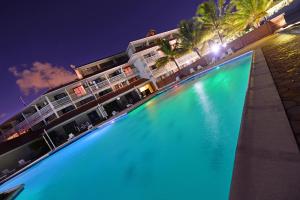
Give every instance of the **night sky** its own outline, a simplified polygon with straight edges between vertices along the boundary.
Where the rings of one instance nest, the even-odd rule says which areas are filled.
[[[34,62],[45,63],[49,63],[53,66],[59,66],[71,71],[70,64],[78,66],[125,50],[129,41],[135,40],[144,37],[151,27],[160,32],[166,31],[177,27],[178,22],[182,19],[187,19],[193,16],[197,7],[201,0],[175,0],[171,1],[163,0],[155,0],[149,1],[137,0],[117,1],[113,0],[89,1],[36,1],[30,0],[24,1],[2,0],[0,6],[0,88],[2,92],[0,103],[0,122],[8,118],[19,111],[23,106],[19,99],[20,95],[28,104],[46,89],[31,91],[27,95],[20,89],[16,83],[18,77],[12,73],[11,68],[21,71],[32,68]]]

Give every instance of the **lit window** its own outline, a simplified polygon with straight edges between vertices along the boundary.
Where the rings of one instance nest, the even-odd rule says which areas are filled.
[[[80,87],[77,87],[73,89],[75,94],[77,94],[75,95],[79,97],[85,95],[86,93],[86,91],[83,86],[78,86]]]
[[[129,67],[125,68],[123,70],[126,75],[131,75],[133,72],[131,68]]]

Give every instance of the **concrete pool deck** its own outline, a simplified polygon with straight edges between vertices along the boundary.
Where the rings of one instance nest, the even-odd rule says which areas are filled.
[[[230,199],[235,200],[252,200],[256,199],[271,200],[283,200],[285,199],[292,200],[300,199],[300,193],[298,187],[300,180],[300,158],[299,151],[295,137],[291,128],[282,103],[273,80],[264,56],[260,48],[255,51],[250,78],[249,86],[244,109],[243,118],[239,137],[231,186]]]

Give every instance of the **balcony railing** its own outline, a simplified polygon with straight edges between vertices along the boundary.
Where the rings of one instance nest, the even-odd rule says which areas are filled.
[[[159,59],[161,56],[158,54],[156,54],[150,57],[144,58],[147,64],[150,65],[155,63],[157,59]]]
[[[50,105],[49,104],[40,109],[40,111],[41,115],[45,117],[48,116],[52,115],[53,113],[53,111]]]
[[[125,78],[126,78],[125,74],[121,73],[123,74],[120,74],[116,76],[110,78],[109,81],[112,83],[119,81]]]
[[[66,96],[62,98],[54,101],[52,102],[51,102],[53,106],[55,109],[68,105],[72,103],[71,99],[67,96]]]
[[[93,92],[95,92],[100,90],[108,86],[109,86],[109,82],[106,80],[103,81],[96,84],[91,85],[91,88]]]
[[[40,122],[41,120],[42,122],[42,117],[40,116],[38,112],[34,113],[31,115],[27,117],[26,118],[29,124],[33,125],[32,126]]]

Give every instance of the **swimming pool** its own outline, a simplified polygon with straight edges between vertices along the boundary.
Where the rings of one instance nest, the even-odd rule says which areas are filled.
[[[252,55],[248,54],[218,67],[204,76],[174,88],[155,97],[116,122],[96,130],[44,160],[0,186],[0,191],[24,183],[25,187],[24,191],[18,196],[17,200],[48,199],[92,199],[115,200],[125,199],[132,200],[154,200],[208,199],[215,200],[228,199],[234,160],[245,96],[248,84]]]

